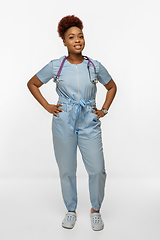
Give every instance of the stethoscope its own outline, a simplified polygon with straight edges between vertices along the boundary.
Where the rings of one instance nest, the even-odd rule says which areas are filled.
[[[94,84],[98,83],[97,77],[96,68],[93,62],[86,56],[81,56],[85,59],[88,60],[87,67],[89,72],[89,76],[91,83],[95,83]],[[67,58],[68,57],[65,57],[62,62],[60,67],[56,76],[53,80],[53,82],[58,83],[59,81],[59,77],[63,67],[64,63]],[[93,65],[96,78],[95,80],[91,80],[91,76],[89,66],[90,63],[92,63],[92,65]]]

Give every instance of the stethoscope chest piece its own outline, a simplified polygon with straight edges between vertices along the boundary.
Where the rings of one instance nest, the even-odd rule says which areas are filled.
[[[55,77],[53,80],[53,82],[58,83],[59,81],[58,77]]]
[[[89,65],[87,65],[88,70],[89,74],[89,76],[91,83],[95,84],[98,83],[96,69],[94,65],[95,78],[96,79],[91,80],[91,75]]]

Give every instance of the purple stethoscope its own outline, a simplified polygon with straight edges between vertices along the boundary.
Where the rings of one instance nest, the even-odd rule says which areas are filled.
[[[96,68],[93,62],[86,56],[81,56],[85,58],[84,59],[88,60],[88,61],[87,67],[89,72],[90,81],[95,84],[98,82],[97,77]],[[53,82],[58,83],[59,81],[59,77],[63,67],[64,63],[67,58],[68,57],[65,57],[62,62],[58,72],[56,76],[53,80]],[[89,64],[92,63],[92,65],[93,65],[96,78],[95,80],[91,80],[91,76],[89,68]]]

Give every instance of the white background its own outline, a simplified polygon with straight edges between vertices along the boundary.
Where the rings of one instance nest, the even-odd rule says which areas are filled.
[[[142,0],[82,1],[66,1],[10,0],[2,3],[0,9],[1,32],[0,45],[0,79],[1,83],[0,94],[1,119],[0,130],[0,190],[1,194],[0,201],[1,211],[0,218],[1,230],[0,234],[3,240],[14,239],[19,240],[52,239],[57,233],[60,239],[70,239],[74,236],[78,239],[84,238],[88,239],[95,238],[113,240],[121,239],[125,240],[132,239],[140,240],[159,239],[160,235],[158,228],[160,221],[160,210],[159,203],[160,199],[159,174],[160,170],[159,155],[160,131],[159,125],[160,119],[159,69],[160,43],[159,23],[160,21],[158,0],[146,1]],[[78,172],[77,170],[79,200],[77,212],[79,218],[74,229],[69,232],[61,227],[61,221],[66,211],[61,195],[59,177],[52,144],[51,126],[52,116],[36,101],[27,88],[27,81],[51,60],[66,55],[67,51],[57,33],[57,24],[63,16],[75,14],[83,21],[86,44],[83,54],[99,61],[104,65],[117,85],[117,94],[109,110],[109,114],[101,119],[104,155],[108,178],[106,186],[106,195],[102,207],[102,214],[105,224],[105,229],[98,233],[92,231],[89,220],[89,213],[90,207],[88,187],[88,177],[78,149]],[[43,95],[49,103],[56,104],[58,96],[55,90],[56,84],[50,81],[40,89]],[[99,110],[105,101],[106,89],[98,82],[96,100]]]

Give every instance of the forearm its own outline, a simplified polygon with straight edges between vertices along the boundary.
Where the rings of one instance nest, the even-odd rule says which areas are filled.
[[[42,95],[38,87],[33,84],[29,84],[27,85],[30,91],[37,101],[47,110],[47,107],[48,103],[44,97]]]
[[[117,90],[117,88],[115,85],[114,87],[108,90],[107,92],[105,101],[102,107],[103,108],[107,109],[108,110],[113,101],[114,98]]]

